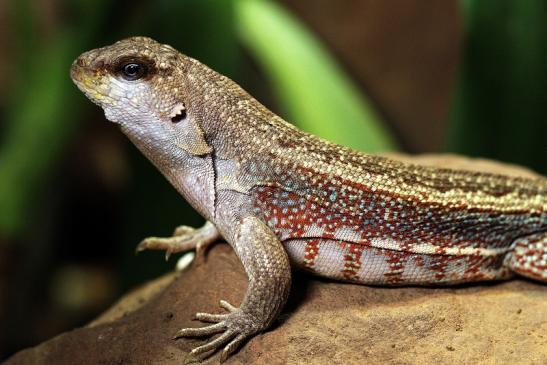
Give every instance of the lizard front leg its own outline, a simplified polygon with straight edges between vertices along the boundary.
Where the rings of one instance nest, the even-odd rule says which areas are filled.
[[[149,249],[160,250],[165,250],[166,261],[172,253],[175,253],[187,251],[194,249],[196,250],[196,255],[199,260],[208,245],[220,238],[220,234],[214,224],[208,221],[200,228],[195,228],[187,226],[180,226],[175,229],[172,237],[149,237],[145,239],[137,246],[136,251],[139,252]]]
[[[221,356],[221,361],[225,360],[244,340],[267,328],[278,315],[288,296],[291,280],[291,270],[287,254],[282,244],[271,230],[261,221],[255,217],[247,217],[242,220],[232,245],[243,265],[249,280],[249,285],[240,307],[236,308],[224,300],[219,304],[230,313],[220,314],[196,313],[196,319],[206,322],[214,322],[214,324],[199,328],[186,328],[179,331],[176,338],[183,337],[205,336],[219,333],[223,334],[209,342],[192,350],[191,355],[198,355],[224,347]]]

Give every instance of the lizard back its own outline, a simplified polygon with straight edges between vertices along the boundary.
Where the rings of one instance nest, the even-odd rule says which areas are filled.
[[[545,178],[522,178],[486,173],[428,167],[401,162],[378,156],[365,154],[331,143],[284,125],[277,129],[285,132],[264,138],[275,142],[276,148],[269,142],[270,158],[262,169],[265,173],[260,182],[252,189],[256,213],[260,215],[293,253],[293,261],[304,267],[326,275],[354,281],[404,283],[424,283],[424,275],[416,275],[417,267],[427,267],[430,275],[426,275],[432,283],[479,280],[509,276],[508,270],[502,270],[504,258],[518,238],[547,231],[547,183]],[[384,266],[380,279],[374,275],[361,278],[355,275],[357,270],[347,270],[356,264],[360,267]],[[374,264],[363,265],[364,254],[369,255]],[[326,262],[322,265],[316,259],[321,259],[320,251],[325,252]],[[264,162],[249,163],[256,172]],[[405,276],[405,267],[413,273],[414,281]],[[488,274],[483,268],[493,269]],[[285,123],[276,119],[273,123]]]

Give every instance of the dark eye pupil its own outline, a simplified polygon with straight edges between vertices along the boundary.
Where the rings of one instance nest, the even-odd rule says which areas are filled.
[[[140,69],[140,66],[137,64],[132,63],[127,65],[124,68],[124,73],[129,76],[133,76],[138,74]]]
[[[143,65],[136,63],[128,63],[122,67],[122,72],[124,77],[129,80],[134,80],[138,79],[142,77],[146,71],[145,67]]]

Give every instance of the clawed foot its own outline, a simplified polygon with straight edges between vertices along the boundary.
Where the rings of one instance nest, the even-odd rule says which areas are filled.
[[[215,351],[224,346],[221,354],[220,361],[222,362],[232,353],[238,348],[245,339],[262,329],[262,326],[255,321],[253,317],[245,313],[240,309],[233,306],[228,302],[221,300],[219,305],[230,313],[224,314],[197,313],[195,319],[205,322],[215,323],[214,324],[199,328],[186,328],[181,330],[176,334],[175,339],[182,337],[195,337],[206,336],[222,332],[222,334],[203,345],[195,348],[190,353],[191,355],[198,356],[211,351]]]
[[[165,256],[167,261],[171,254],[195,249],[197,259],[202,259],[206,248],[212,243],[220,237],[219,233],[216,228],[212,223],[208,222],[202,227],[197,229],[189,226],[180,226],[175,229],[172,237],[163,238],[159,237],[150,237],[145,239],[137,246],[136,251],[137,253],[148,249],[159,250],[165,250]]]

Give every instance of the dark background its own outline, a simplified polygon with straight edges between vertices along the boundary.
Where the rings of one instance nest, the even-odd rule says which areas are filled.
[[[335,133],[321,135],[366,151],[393,149],[412,153],[449,152],[490,158],[527,166],[543,174],[547,172],[546,136],[547,44],[547,3],[541,0],[438,1],[434,0],[308,0],[256,1],[269,19],[294,22],[299,28],[281,26],[273,31],[250,18],[244,27],[241,12],[252,0],[162,0],[158,1],[54,0],[8,0],[0,3],[0,359],[86,322],[105,309],[125,291],[174,268],[175,259],[165,264],[162,253],[148,252],[134,256],[134,248],[142,238],[152,235],[169,235],[178,224],[199,225],[202,220],[111,123],[106,122],[101,110],[88,102],[72,84],[67,73],[71,63],[81,52],[133,35],[146,35],[173,46],[232,78],[281,116],[308,130],[354,130],[351,122],[364,126],[378,125],[390,144],[361,131],[357,143]],[[319,44],[320,53],[308,53],[311,60],[336,66],[323,68],[312,78],[325,78],[333,90],[302,82],[295,94],[295,80],[302,75],[281,76],[294,65],[307,67],[306,58],[290,57],[295,48],[307,52],[306,44]],[[371,105],[372,117],[349,121],[343,117],[350,107],[336,101],[337,89],[350,94],[357,111]],[[314,107],[318,113],[310,120],[297,107],[324,99]],[[274,42],[260,45],[251,37],[284,36],[282,46]],[[298,28],[309,38],[299,38]]]

